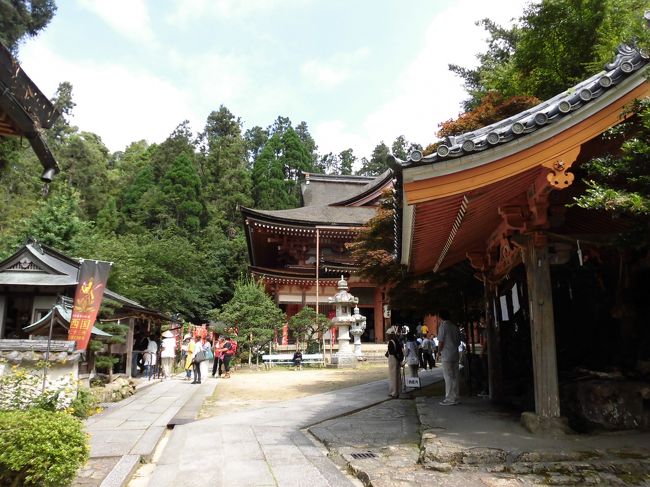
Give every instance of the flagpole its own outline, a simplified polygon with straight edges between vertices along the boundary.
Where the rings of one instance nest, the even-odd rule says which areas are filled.
[[[45,391],[47,375],[47,369],[49,365],[49,359],[53,329],[54,315],[54,311],[56,307],[56,301],[51,310],[51,315],[49,327],[49,331],[45,358],[45,362],[43,368],[43,376],[42,393],[46,392]]]

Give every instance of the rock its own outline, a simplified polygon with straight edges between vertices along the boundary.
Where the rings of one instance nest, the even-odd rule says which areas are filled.
[[[463,463],[477,465],[475,464],[485,465],[490,464],[503,463],[506,459],[507,453],[501,449],[493,448],[472,448],[464,452],[462,460]]]

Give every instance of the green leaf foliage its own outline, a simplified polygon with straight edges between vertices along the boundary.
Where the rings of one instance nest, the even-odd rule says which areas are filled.
[[[55,13],[57,8],[54,0],[4,0],[0,2],[0,41],[11,49],[15,50],[20,42],[27,37],[34,37],[49,24]]]
[[[236,282],[233,298],[219,309],[212,312],[212,316],[216,321],[224,323],[228,327],[239,327],[239,336],[246,337],[252,334],[253,340],[245,344],[264,345],[273,338],[274,329],[282,326],[286,320],[286,316],[265,291],[263,285],[250,278],[244,278]]]
[[[27,411],[0,411],[0,485],[61,487],[69,485],[74,479],[79,468],[85,464],[89,455],[88,441],[81,422],[67,413],[31,409]]]
[[[288,324],[289,328],[298,341],[303,344],[303,348],[309,348],[309,345],[315,341],[320,333],[324,333],[331,325],[331,321],[324,315],[316,312],[313,308],[306,306],[290,318]]]
[[[616,149],[582,165],[581,169],[585,171],[586,192],[575,199],[576,205],[586,209],[603,210],[615,217],[630,219],[630,230],[620,236],[625,240],[635,245],[646,245],[650,239],[650,154],[650,99],[646,98],[635,102],[630,108],[629,113],[633,115],[626,121],[611,129],[603,138]]]
[[[514,96],[533,96],[542,100],[550,98],[602,69],[604,64],[612,60],[617,46],[624,42],[648,46],[648,31],[644,28],[643,13],[648,7],[647,0],[543,0],[529,4],[517,25],[507,29],[499,26],[489,19],[485,19],[480,22],[489,34],[487,51],[477,56],[479,63],[478,68],[470,69],[451,64],[450,69],[463,78],[470,99],[464,103],[465,110],[471,110],[478,106],[484,96],[493,90],[506,98]]]

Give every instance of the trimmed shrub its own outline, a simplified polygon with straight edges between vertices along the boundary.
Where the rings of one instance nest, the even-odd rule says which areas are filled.
[[[79,468],[85,464],[89,455],[88,440],[80,421],[68,414],[37,409],[24,411],[0,411],[0,485],[17,486],[37,486],[60,487],[69,485],[74,479]]]

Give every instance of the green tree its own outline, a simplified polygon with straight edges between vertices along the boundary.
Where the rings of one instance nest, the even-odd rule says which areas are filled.
[[[517,25],[509,29],[504,29],[488,19],[481,22],[490,35],[487,52],[478,55],[479,65],[476,69],[467,69],[451,64],[450,69],[463,78],[470,97],[465,104],[466,109],[476,108],[484,96],[491,91],[496,91],[506,98],[514,96],[532,96],[542,99],[548,99],[602,69],[603,64],[610,61],[617,45],[622,42],[636,42],[647,48],[649,33],[644,27],[643,14],[648,7],[647,0],[544,0],[528,5]]]
[[[112,349],[113,345],[118,345],[126,343],[126,337],[129,327],[115,322],[106,322],[102,323],[98,323],[97,327],[101,330],[112,335],[108,337],[102,337],[101,343],[106,346],[106,352],[96,354],[95,367],[102,370],[107,370],[109,378],[109,384],[113,379],[113,366],[121,360],[117,357],[113,356]]]
[[[177,157],[170,168],[163,177],[160,185],[161,193],[164,198],[163,202],[171,221],[178,229],[182,229],[190,234],[197,231],[201,226],[201,218],[204,211],[203,199],[201,193],[201,181],[188,155],[183,153]]]
[[[382,141],[374,149],[370,160],[362,159],[362,166],[356,175],[369,176],[377,176],[381,174],[389,168],[388,163],[388,158],[390,151],[388,146]]]
[[[80,206],[90,219],[95,219],[99,211],[104,205],[109,192],[108,177],[108,170],[109,152],[98,135],[88,132],[82,132],[70,135],[64,144],[60,146],[57,152],[58,160],[61,170],[60,177],[65,179],[70,187],[77,188],[80,194]]]
[[[261,152],[269,138],[268,130],[263,129],[258,126],[253,127],[253,128],[246,130],[244,137],[245,141],[249,168],[251,167]]]
[[[241,226],[241,218],[238,210],[239,206],[252,206],[250,173],[247,168],[247,162],[246,143],[241,134],[241,121],[237,118],[225,107],[221,106],[218,111],[211,113],[208,118],[205,129],[200,138],[203,143],[200,160],[202,161],[201,168],[203,184],[206,200],[233,226]]]
[[[575,199],[577,205],[586,209],[605,211],[617,218],[629,220],[629,231],[620,235],[623,241],[634,246],[647,246],[650,240],[650,170],[650,98],[636,101],[627,113],[634,115],[627,120],[613,128],[603,136],[610,146],[613,142],[616,149],[581,165],[581,169],[587,172],[585,178],[587,187],[585,193]]]
[[[282,311],[266,293],[262,284],[255,281],[251,278],[243,278],[236,282],[233,298],[218,310],[214,310],[211,314],[214,319],[223,323],[228,327],[237,326],[239,330],[239,336],[246,337],[252,336],[252,341],[242,341],[243,347],[264,346],[273,338],[274,330],[284,324],[286,317]]]
[[[97,230],[106,234],[114,233],[118,229],[120,221],[115,198],[111,196],[108,199],[105,205],[98,213],[96,223]]]
[[[20,42],[26,37],[34,37],[43,29],[47,26],[52,19],[57,9],[56,5],[54,0],[4,0],[0,2],[0,41],[15,52]]]
[[[299,344],[301,343],[305,344],[304,348],[309,350],[310,344],[318,339],[318,336],[328,330],[331,325],[331,321],[324,315],[316,312],[313,308],[306,306],[289,319],[288,325],[294,336]]]
[[[256,208],[265,209],[284,209],[298,206],[300,199],[298,179],[302,171],[311,171],[313,167],[310,156],[304,145],[294,130],[289,126],[282,134],[274,133],[265,145],[253,166],[253,194]]]
[[[28,236],[33,236],[37,240],[70,255],[80,255],[80,240],[87,233],[92,232],[92,223],[83,219],[80,207],[80,199],[78,193],[65,187],[58,187],[49,198],[41,202],[31,217],[22,222],[19,241],[25,241]]]
[[[310,156],[312,166],[317,162],[318,156],[317,151],[318,147],[315,141],[311,135],[309,131],[307,123],[303,121],[295,127],[295,131]]]
[[[386,192],[383,196],[381,204],[375,215],[358,234],[354,240],[346,245],[359,269],[360,274],[375,283],[383,285],[392,283],[402,278],[404,270],[395,257],[394,234],[394,197],[391,192]]]
[[[353,166],[357,159],[353,152],[353,148],[349,148],[339,153],[339,174],[344,175],[351,175],[353,172]]]

